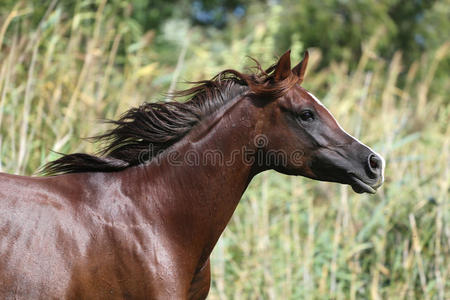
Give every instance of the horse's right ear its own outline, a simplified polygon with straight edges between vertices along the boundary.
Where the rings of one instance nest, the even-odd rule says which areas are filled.
[[[275,66],[274,77],[276,81],[281,81],[285,79],[291,75],[291,69],[290,54],[291,50],[289,50],[283,54]]]
[[[292,73],[296,75],[299,79],[299,82],[297,83],[301,84],[303,82],[304,76],[306,69],[308,61],[309,55],[308,51],[305,51],[303,60],[297,65],[292,69]]]

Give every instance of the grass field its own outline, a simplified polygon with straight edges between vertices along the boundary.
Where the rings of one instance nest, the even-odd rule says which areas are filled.
[[[402,65],[402,54],[398,51],[389,62],[380,58],[374,50],[384,30],[380,28],[379,33],[367,40],[356,70],[349,73],[349,61],[336,62],[321,71],[316,68],[321,58],[320,49],[311,49],[310,65],[304,86],[318,96],[347,130],[384,156],[387,164],[385,186],[375,195],[356,195],[349,187],[267,172],[256,177],[245,194],[235,214],[213,253],[211,299],[450,299],[450,177],[449,76],[435,76],[438,65],[448,59],[450,44],[444,41],[438,50],[423,54],[422,59],[410,65]],[[58,156],[49,149],[65,153],[79,151],[94,152],[98,147],[79,139],[97,134],[108,127],[98,123],[98,119],[115,118],[127,109],[144,101],[164,99],[163,93],[171,89],[186,87],[178,81],[206,79],[225,68],[241,69],[252,64],[246,55],[260,59],[264,66],[271,64],[276,55],[272,33],[276,28],[276,19],[256,24],[253,36],[243,36],[236,24],[228,43],[211,43],[207,36],[196,30],[172,30],[167,26],[167,37],[178,41],[179,57],[175,59],[162,58],[152,45],[158,42],[151,31],[136,41],[129,38],[133,26],[105,16],[102,5],[92,14],[76,14],[67,19],[59,8],[50,8],[38,26],[32,26],[27,19],[32,12],[18,5],[9,15],[2,16],[0,27],[0,171],[31,175],[46,162]],[[293,58],[300,59],[302,43],[292,41]],[[173,24],[173,28],[184,28],[179,24]]]

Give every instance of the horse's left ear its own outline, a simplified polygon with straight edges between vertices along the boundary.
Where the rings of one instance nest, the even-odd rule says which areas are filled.
[[[294,73],[298,78],[299,76],[299,84],[303,82],[305,71],[307,66],[309,55],[308,51],[305,51],[303,60],[297,65],[292,69],[292,73]]]
[[[283,54],[277,63],[275,67],[274,76],[275,81],[280,81],[285,79],[291,75],[292,71],[291,72],[291,67],[290,54],[291,50],[289,50]]]

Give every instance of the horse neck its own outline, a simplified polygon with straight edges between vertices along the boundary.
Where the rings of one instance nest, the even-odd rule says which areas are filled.
[[[190,228],[185,228],[191,233],[196,232],[196,236],[203,236],[205,242],[204,247],[208,256],[232,215],[239,201],[253,176],[258,172],[253,165],[243,159],[243,150],[250,156],[254,148],[253,138],[258,132],[253,124],[257,123],[255,119],[254,107],[249,99],[244,98],[232,100],[214,114],[206,118],[179,142],[162,154],[157,167],[151,163],[146,167],[149,175],[157,173],[159,177],[152,182],[160,186],[170,187],[161,194],[162,198],[167,197],[166,192],[170,194],[171,201],[177,210],[176,214],[178,218],[183,211],[180,222]]]

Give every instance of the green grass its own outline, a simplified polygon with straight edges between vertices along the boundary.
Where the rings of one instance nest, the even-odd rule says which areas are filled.
[[[245,194],[235,214],[213,253],[211,299],[450,299],[450,276],[449,125],[449,76],[434,76],[439,64],[448,60],[449,41],[435,51],[423,54],[422,59],[409,66],[402,65],[401,53],[397,53],[390,62],[383,60],[373,50],[383,32],[381,27],[379,33],[367,41],[357,69],[349,72],[350,61],[332,63],[327,69],[315,70],[321,58],[320,49],[311,49],[310,66],[304,86],[322,99],[344,128],[383,155],[387,162],[385,186],[375,195],[358,195],[346,186],[281,175],[274,172],[266,172],[256,177]],[[98,119],[114,118],[127,109],[149,99],[161,99],[170,86],[185,87],[177,81],[209,78],[222,69],[231,67],[241,69],[251,62],[244,56],[249,55],[262,60],[265,67],[274,61],[275,41],[271,38],[280,20],[276,10],[267,18],[263,15],[254,15],[255,31],[249,35],[244,34],[238,25],[230,29],[229,45],[215,41],[197,29],[190,29],[178,45],[180,55],[177,59],[165,57],[157,51],[157,39],[151,31],[136,39],[130,38],[132,25],[105,14],[102,4],[96,13],[87,14],[80,8],[72,17],[57,7],[48,11],[38,27],[31,26],[28,18],[33,12],[26,6],[18,4],[15,10],[0,19],[0,171],[31,175],[44,163],[57,157],[50,149],[62,152],[95,151],[97,147],[79,139],[102,132],[106,126],[98,124]],[[293,53],[299,58],[302,45],[293,39]],[[165,35],[180,33],[176,24],[167,27]]]

